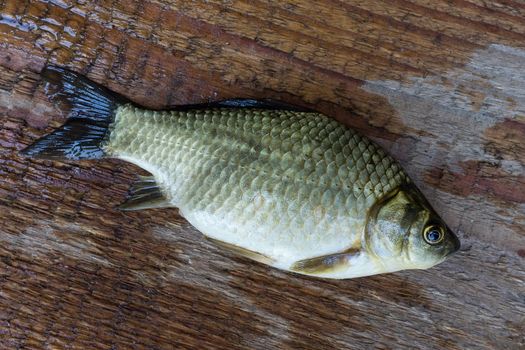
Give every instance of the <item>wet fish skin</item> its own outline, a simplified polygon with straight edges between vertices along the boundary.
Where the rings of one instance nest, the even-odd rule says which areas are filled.
[[[440,262],[459,247],[459,240],[446,226],[396,162],[382,149],[364,136],[321,114],[288,108],[268,108],[255,102],[247,109],[229,104],[183,108],[170,111],[151,111],[114,97],[113,93],[74,73],[59,68],[51,69],[43,77],[59,91],[54,96],[68,101],[72,106],[73,115],[97,115],[98,120],[70,118],[63,131],[58,130],[30,147],[26,154],[33,156],[79,157],[78,140],[90,140],[82,143],[84,152],[121,159],[134,163],[150,172],[154,180],[142,184],[127,209],[154,207],[178,207],[185,218],[204,234],[237,252],[278,268],[321,277],[336,278],[350,278],[411,268],[427,268]],[[96,111],[84,102],[95,99]],[[429,242],[428,237],[438,237],[441,241]],[[107,130],[101,138],[99,128]]]
[[[105,151],[108,155],[135,163],[152,173],[170,201],[193,224],[209,237],[243,245],[245,249],[256,250],[279,261],[289,258],[293,261],[335,252],[342,248],[359,244],[368,208],[379,198],[409,180],[396,162],[377,146],[362,136],[321,114],[289,111],[269,111],[253,109],[220,109],[174,112],[150,112],[129,105],[118,108]]]

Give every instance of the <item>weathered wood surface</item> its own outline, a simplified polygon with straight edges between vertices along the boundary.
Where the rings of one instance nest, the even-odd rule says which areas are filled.
[[[519,349],[525,347],[525,2],[520,0],[386,1],[219,1],[193,2],[172,0],[78,1],[67,0],[39,1],[4,0],[0,2],[0,345],[1,349],[32,348],[38,349],[305,348]],[[323,281],[282,272],[230,255],[207,242],[171,209],[124,213],[112,209],[123,200],[138,168],[115,160],[68,163],[23,159],[17,151],[60,124],[66,116],[45,99],[37,72],[49,63],[68,66],[149,107],[162,107],[234,97],[275,98],[320,110],[372,137],[396,157],[463,241],[463,251],[436,268],[346,281]]]

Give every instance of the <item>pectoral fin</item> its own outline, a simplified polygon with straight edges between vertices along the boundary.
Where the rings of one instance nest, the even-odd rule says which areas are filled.
[[[298,261],[292,265],[291,270],[300,273],[316,275],[335,271],[340,268],[346,267],[350,265],[352,259],[358,256],[360,252],[359,249],[352,248],[350,249],[339,253],[312,258]]]
[[[117,208],[124,211],[130,211],[155,208],[174,207],[162,192],[161,189],[152,176],[143,176],[131,186],[129,195],[126,201]]]
[[[209,237],[205,238],[222,248],[233,253],[250,259],[264,264],[271,265],[274,263],[274,260],[264,255],[244,248]]]

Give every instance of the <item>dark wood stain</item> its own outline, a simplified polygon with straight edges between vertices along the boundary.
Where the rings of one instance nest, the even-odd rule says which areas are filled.
[[[525,5],[513,0],[393,1],[208,1],[199,3],[176,0],[158,1],[32,1],[0,0],[0,248],[0,347],[7,349],[267,349],[390,348],[451,349],[517,349],[525,347],[523,315],[524,275],[525,178],[522,170],[525,163],[523,95],[511,89],[499,91],[489,77],[470,68],[471,59],[494,43],[523,50]],[[136,175],[145,173],[133,165],[114,160],[85,161],[70,163],[25,159],[17,152],[65,121],[61,106],[53,106],[44,95],[39,73],[49,63],[69,67],[147,107],[158,108],[239,97],[275,99],[320,111],[375,139],[400,161],[463,242],[463,251],[436,268],[344,281],[321,280],[278,271],[221,250],[208,242],[172,209],[122,213],[113,209],[122,202]],[[421,121],[458,113],[458,127],[464,126],[459,112],[437,98],[417,95],[417,90],[404,89],[408,101],[414,95],[428,102],[428,113],[408,114],[389,100],[391,92],[420,80],[429,81],[454,100],[471,102],[460,108],[479,114],[479,122],[489,126],[481,131],[461,130],[463,145],[443,136],[449,128],[448,122],[421,127]],[[379,95],[362,85],[372,81],[390,82]],[[501,119],[483,111],[490,103],[501,106]],[[449,162],[448,153],[469,155]],[[525,79],[522,72],[508,78],[518,82]],[[459,79],[470,74],[476,79]]]
[[[525,184],[525,176],[521,175],[513,175],[500,168],[498,164],[472,161],[460,162],[461,172],[453,172],[447,169],[439,168],[432,169],[427,173],[426,180],[431,184],[442,190],[462,196],[479,195],[490,195],[490,198],[498,203],[514,203],[521,204],[525,203],[525,192],[521,190]]]
[[[525,154],[525,145],[522,140],[525,140],[525,119],[521,120],[515,120],[507,119],[487,129],[484,134],[486,141],[485,151],[492,154],[498,159],[512,160],[524,163],[523,155]]]

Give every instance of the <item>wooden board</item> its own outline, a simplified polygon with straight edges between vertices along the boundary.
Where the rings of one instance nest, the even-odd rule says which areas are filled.
[[[168,349],[176,348],[317,349],[347,348],[352,349],[521,349],[525,348],[525,1],[513,0],[287,1],[217,1],[195,2],[172,0],[77,1],[69,0],[33,1],[5,0],[0,2],[0,343],[2,349]],[[273,98],[319,110],[373,138],[397,158],[463,242],[462,251],[436,268],[344,281],[324,281],[281,272],[230,254],[208,243],[172,209],[125,213],[112,209],[125,198],[126,191],[140,169],[120,161],[109,160],[68,163],[23,159],[17,151],[62,123],[65,115],[46,100],[38,73],[48,63],[70,67],[144,105],[155,108],[235,97]]]

